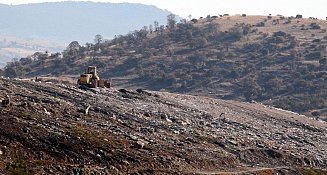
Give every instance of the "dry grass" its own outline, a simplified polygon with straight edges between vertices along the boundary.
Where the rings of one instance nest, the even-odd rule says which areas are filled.
[[[291,23],[287,24],[284,23],[288,21],[288,18],[282,19],[281,20],[279,16],[272,16],[272,19],[269,19],[269,21],[267,16],[248,16],[244,17],[240,16],[231,16],[227,17],[224,17],[215,19],[210,23],[215,23],[220,25],[219,27],[221,31],[225,31],[229,29],[235,25],[236,23],[240,24],[244,23],[246,24],[255,25],[260,22],[264,22],[266,26],[262,27],[258,27],[258,31],[261,32],[265,33],[269,33],[271,34],[278,31],[282,31],[286,33],[290,33],[298,38],[312,38],[311,34],[315,34],[317,38],[321,38],[327,35],[325,32],[318,32],[314,30],[306,30],[306,32],[302,32],[301,28],[306,28],[304,29],[310,28],[310,24],[312,23],[316,23],[320,25],[322,30],[323,29],[327,29],[327,21],[323,20],[317,20],[305,18],[301,19],[291,19]],[[203,22],[207,20],[204,18],[200,20],[202,22],[197,23],[196,26],[201,26],[207,24],[211,22]],[[275,25],[273,25],[273,21],[279,19],[279,24]]]

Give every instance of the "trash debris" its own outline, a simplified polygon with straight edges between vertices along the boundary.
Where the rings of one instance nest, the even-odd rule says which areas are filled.
[[[240,167],[247,170],[252,170],[258,167],[263,168],[267,167],[278,173],[280,167],[289,167],[289,172],[296,167],[305,165],[315,168],[327,167],[327,134],[327,123],[311,119],[301,115],[268,107],[258,103],[245,103],[215,99],[206,97],[176,94],[164,92],[151,92],[141,89],[134,90],[110,88],[92,91],[59,84],[37,83],[27,81],[0,79],[0,84],[5,84],[11,88],[11,92],[4,88],[0,88],[0,98],[2,107],[10,105],[13,110],[0,109],[0,129],[0,154],[2,162],[12,162],[17,159],[16,154],[22,153],[22,160],[28,165],[33,165],[33,172],[40,174],[163,174],[181,174],[181,169],[188,174],[202,174],[193,170],[214,170],[214,172],[239,171],[234,167]],[[4,171],[0,165],[0,172]]]

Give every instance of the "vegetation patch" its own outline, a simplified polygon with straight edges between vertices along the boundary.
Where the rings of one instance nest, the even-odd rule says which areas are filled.
[[[14,163],[7,166],[6,169],[11,175],[34,175],[33,171],[29,170],[24,159],[22,157],[18,157]]]
[[[304,168],[303,171],[305,175],[327,175],[327,171],[325,170],[310,168]]]

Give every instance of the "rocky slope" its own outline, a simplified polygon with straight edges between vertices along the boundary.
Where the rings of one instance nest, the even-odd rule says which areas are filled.
[[[77,174],[81,173],[114,174],[248,174],[326,174],[327,162],[326,152],[327,148],[327,123],[323,121],[310,119],[305,116],[256,103],[245,103],[221,100],[205,97],[175,94],[164,92],[155,92],[142,90],[110,89],[79,89],[73,86],[56,82],[35,82],[27,80],[12,80],[0,78],[0,99],[2,103],[0,115],[0,174],[22,173],[27,174]]]

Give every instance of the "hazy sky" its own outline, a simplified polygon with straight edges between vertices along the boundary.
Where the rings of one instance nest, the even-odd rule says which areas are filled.
[[[170,11],[185,18],[187,18],[190,14],[194,17],[197,18],[201,16],[222,14],[228,13],[229,14],[240,14],[245,13],[249,15],[266,15],[270,14],[275,15],[279,14],[287,16],[294,16],[297,14],[301,14],[305,17],[316,17],[322,19],[326,19],[327,15],[327,0],[93,0],[99,2],[114,2],[118,3],[120,2],[141,3],[150,5],[154,5],[160,8],[169,10]],[[0,3],[11,4],[24,4],[29,3],[57,1],[59,0],[0,0]]]

